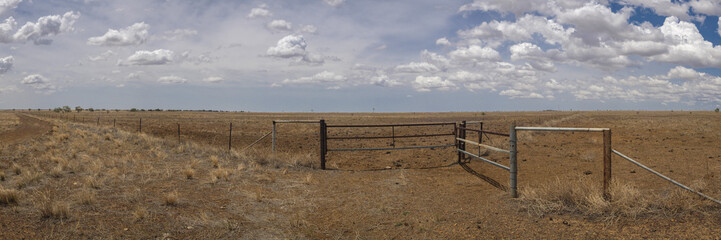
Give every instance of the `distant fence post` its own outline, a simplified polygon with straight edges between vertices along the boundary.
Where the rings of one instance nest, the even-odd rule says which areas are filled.
[[[229,131],[229,135],[228,150],[229,151],[231,150],[232,142],[232,122],[230,122]]]
[[[116,119],[113,119],[113,128],[117,127],[116,126]]]
[[[142,133],[142,118],[139,118],[139,132]]]
[[[274,119],[272,122],[272,152],[275,152],[276,148],[276,122]]]
[[[515,120],[510,127],[510,132],[509,136],[510,140],[510,157],[509,161],[510,175],[510,193],[512,198],[518,198],[517,187],[517,142],[516,129],[516,125]]]
[[[325,120],[322,119],[318,122],[320,122],[320,153],[321,169],[325,170],[326,168],[326,163],[327,143],[327,129],[326,125]]]
[[[180,143],[181,138],[180,140],[180,125],[181,124],[177,123],[177,132],[178,140]]]
[[[100,119],[98,116],[97,121],[97,126],[99,126]]]
[[[603,139],[604,149],[604,174],[603,187],[604,197],[608,200],[610,200],[610,188],[612,175],[611,168],[611,152],[612,147],[611,138],[611,129],[606,129],[608,130],[603,130],[603,135],[604,141]]]

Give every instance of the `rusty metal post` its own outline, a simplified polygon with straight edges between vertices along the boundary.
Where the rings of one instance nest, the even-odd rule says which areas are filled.
[[[510,127],[510,155],[509,163],[510,173],[510,184],[509,182],[510,189],[510,193],[512,198],[518,198],[517,187],[517,147],[516,124],[515,120]]]
[[[612,175],[611,166],[611,151],[612,147],[611,138],[611,130],[609,129],[603,131],[603,136],[604,154],[603,152],[604,158],[604,170],[603,189],[604,197],[608,200],[610,200],[610,190]]]
[[[180,125],[181,124],[177,123],[177,134],[179,143],[181,141],[180,134]]]
[[[232,136],[232,122],[230,122],[229,131],[229,135],[228,150],[229,151],[231,150]]]
[[[272,152],[275,152],[276,150],[276,122],[274,119],[272,122]]]
[[[326,168],[326,163],[327,143],[327,127],[325,121],[326,120],[321,119],[320,122],[320,153],[321,169],[325,170]]]

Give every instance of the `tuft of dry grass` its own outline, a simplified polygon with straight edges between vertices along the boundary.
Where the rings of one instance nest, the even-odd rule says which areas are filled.
[[[85,178],[85,181],[87,185],[88,186],[95,189],[100,189],[101,187],[101,183],[99,179],[95,176],[89,176]]]
[[[70,204],[66,202],[54,202],[46,201],[45,203],[41,204],[40,209],[41,215],[45,218],[66,219],[70,217]]]
[[[186,179],[193,179],[196,173],[197,172],[193,169],[189,167],[183,170],[183,174],[185,175]]]
[[[62,177],[63,169],[64,168],[60,165],[58,165],[52,169],[51,170],[49,174],[51,174],[49,175],[55,178],[59,178]]]
[[[0,181],[5,181],[6,179],[6,175],[4,171],[0,171]]]
[[[229,179],[229,172],[227,169],[219,168],[212,172],[212,177],[211,181],[214,183],[220,180],[223,180],[228,181]]]
[[[14,175],[18,175],[22,174],[23,169],[22,168],[22,167],[14,163],[13,163],[12,167],[12,171],[16,174]]]
[[[0,186],[0,204],[3,205],[17,204],[20,198],[20,192],[14,189],[5,189]]]
[[[28,185],[39,182],[43,175],[43,173],[41,172],[36,172],[27,170],[23,175],[21,175],[17,182],[17,185],[18,189],[22,189]]]
[[[96,200],[96,195],[92,190],[88,189],[81,189],[77,195],[77,198],[79,202],[85,205],[89,205],[95,202]]]
[[[145,219],[148,215],[148,211],[144,207],[138,206],[132,213],[133,218],[135,221],[139,221]]]
[[[215,168],[219,168],[219,158],[215,155],[211,155],[209,158],[213,167]]]
[[[177,206],[177,205],[179,201],[179,195],[177,191],[173,191],[164,195],[163,198],[164,205],[169,206]]]

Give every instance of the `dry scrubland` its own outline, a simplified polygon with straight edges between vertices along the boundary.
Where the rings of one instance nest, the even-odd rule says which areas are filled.
[[[257,113],[141,112],[86,112],[65,115],[34,111],[21,113],[34,115],[53,125],[51,132],[29,139],[0,143],[0,239],[29,238],[300,238],[537,238],[542,235],[551,238],[712,238],[721,235],[721,208],[692,194],[682,191],[617,157],[613,159],[614,182],[611,202],[601,198],[602,158],[601,135],[594,133],[519,133],[519,199],[509,199],[507,193],[489,184],[488,179],[507,185],[508,174],[487,164],[472,162],[467,164],[468,171],[455,163],[456,156],[452,149],[435,149],[348,153],[329,152],[327,165],[335,170],[318,170],[318,125],[279,125],[279,153],[269,153],[269,138],[247,151],[241,149],[269,131],[273,119],[326,119],[329,124],[440,122],[483,119],[487,130],[508,132],[509,123],[516,121],[519,126],[606,127],[613,128],[613,148],[711,196],[721,197],[721,150],[717,146],[721,139],[721,114],[710,112],[525,112],[507,113],[279,114]],[[330,141],[329,148],[362,147],[388,147],[392,140]],[[329,136],[370,136],[390,133],[389,129],[330,129]],[[20,112],[0,112],[0,136],[18,127]],[[395,146],[438,145],[452,142],[450,137],[397,140]],[[396,135],[451,132],[449,127],[395,128]],[[507,149],[507,138],[489,137],[483,142]],[[233,121],[233,151],[227,151],[228,124]],[[481,151],[489,158],[507,165],[506,156]],[[143,118],[143,133],[137,133],[137,118]],[[181,125],[181,142],[177,138],[177,123]],[[114,118],[119,128],[111,128]]]

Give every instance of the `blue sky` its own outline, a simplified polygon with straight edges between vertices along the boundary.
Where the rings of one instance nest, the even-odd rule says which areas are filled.
[[[576,110],[712,110],[721,104],[721,39],[719,26],[720,0],[667,1],[499,0],[450,0],[379,1],[365,0],[254,1],[213,0],[199,1],[94,0],[58,1],[0,0],[0,108],[52,108],[63,105],[102,108],[208,109],[291,112],[301,111],[334,112],[378,111],[393,112],[428,111],[463,111]]]

